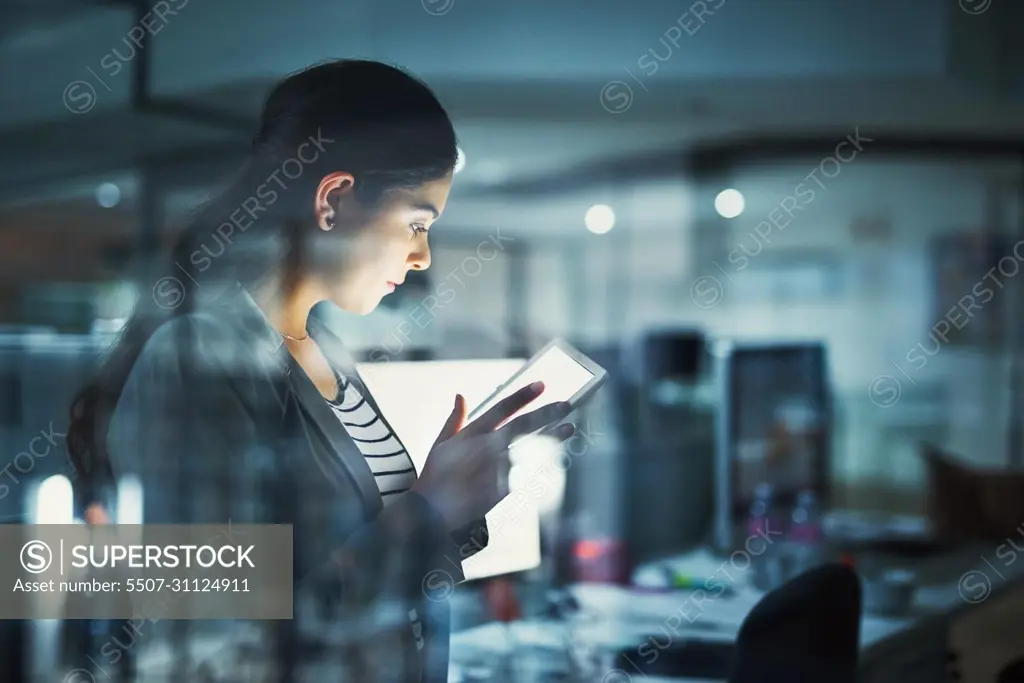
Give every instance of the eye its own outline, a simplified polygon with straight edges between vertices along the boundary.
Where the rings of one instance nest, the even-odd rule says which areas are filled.
[[[410,227],[414,234],[419,234],[428,232],[427,228],[421,224],[411,224]]]

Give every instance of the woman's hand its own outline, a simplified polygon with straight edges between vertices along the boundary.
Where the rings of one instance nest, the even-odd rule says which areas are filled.
[[[84,519],[87,524],[91,526],[107,525],[111,523],[110,517],[103,505],[99,503],[91,503],[86,509],[84,515]]]
[[[452,531],[480,519],[508,494],[509,448],[518,437],[544,428],[568,415],[571,411],[569,404],[564,402],[548,405],[520,416],[503,425],[507,419],[543,393],[543,384],[538,382],[522,389],[502,400],[464,429],[465,399],[458,395],[452,412],[428,455],[421,474],[412,489],[422,496],[443,516]],[[545,433],[563,441],[572,436],[575,430],[572,424],[565,424]]]

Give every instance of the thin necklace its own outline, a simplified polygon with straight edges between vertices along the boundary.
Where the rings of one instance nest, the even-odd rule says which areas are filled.
[[[308,333],[302,337],[294,337],[282,332],[278,332],[281,336],[289,340],[296,342],[300,342],[305,341],[309,339],[309,335]]]

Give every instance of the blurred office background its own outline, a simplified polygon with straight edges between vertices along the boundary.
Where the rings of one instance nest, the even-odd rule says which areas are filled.
[[[551,338],[561,336],[607,364],[613,379],[584,415],[598,437],[568,473],[562,514],[579,537],[624,544],[631,564],[666,556],[710,541],[716,508],[716,420],[724,409],[714,368],[723,343],[821,343],[831,411],[822,495],[827,508],[895,515],[925,515],[930,486],[920,444],[927,441],[971,466],[1017,470],[1024,464],[1021,413],[1020,240],[1024,239],[1024,7],[1001,0],[706,0],[699,2],[360,0],[293,3],[179,0],[155,6],[83,0],[8,0],[0,5],[0,383],[0,451],[9,476],[0,514],[8,523],[35,515],[32,490],[53,474],[71,477],[59,439],[48,456],[14,459],[38,433],[65,431],[68,400],[139,297],[154,296],[146,264],[171,243],[191,211],[244,156],[264,97],[277,78],[324,58],[353,56],[385,60],[407,67],[432,85],[454,118],[463,156],[447,211],[431,234],[433,266],[386,307],[356,322],[339,315],[337,324],[354,350],[401,344],[397,358],[408,361],[525,358]],[[458,293],[451,301],[410,325],[411,311],[444,280]],[[503,246],[492,261],[476,260],[481,243]],[[144,50],[131,43],[145,25]]]

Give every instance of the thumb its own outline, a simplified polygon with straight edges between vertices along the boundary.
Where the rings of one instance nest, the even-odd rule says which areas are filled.
[[[435,442],[435,445],[451,438],[461,430],[465,417],[465,399],[461,394],[457,394],[455,400],[455,404],[451,413]]]

